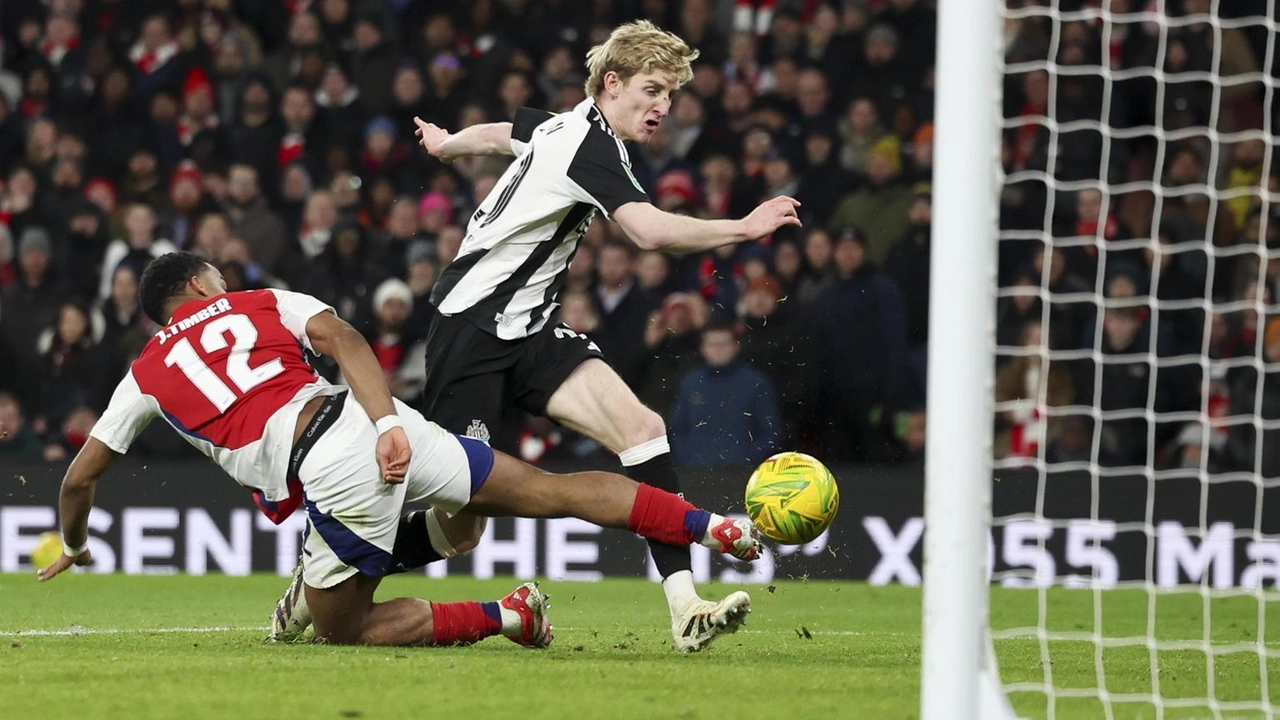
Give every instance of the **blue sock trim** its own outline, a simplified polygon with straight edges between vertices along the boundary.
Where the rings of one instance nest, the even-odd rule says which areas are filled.
[[[502,621],[499,603],[495,601],[491,602],[482,602],[478,603],[489,618],[501,628]]]
[[[463,436],[455,435],[461,446],[467,458],[470,472],[471,496],[475,495],[483,485],[492,470],[495,460],[494,452],[489,446],[478,440]]]
[[[689,533],[693,536],[693,543],[699,543],[706,534],[711,518],[711,512],[704,510],[695,509],[686,511],[684,519],[684,526]]]

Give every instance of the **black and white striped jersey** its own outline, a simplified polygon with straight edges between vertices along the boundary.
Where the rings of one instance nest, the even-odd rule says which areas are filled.
[[[457,258],[443,270],[432,292],[431,301],[444,316],[460,315],[503,340],[525,338],[541,329],[551,315],[579,241],[598,210],[608,215],[625,203],[650,201],[631,172],[629,155],[591,98],[569,112],[558,115],[521,107],[514,119],[511,146],[517,157],[470,219]]]

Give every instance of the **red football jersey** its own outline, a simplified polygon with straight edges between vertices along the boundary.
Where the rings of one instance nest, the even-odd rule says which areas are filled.
[[[308,295],[276,290],[234,292],[181,305],[168,323],[146,346],[116,390],[109,407],[90,434],[122,454],[154,416],[162,416],[192,444],[214,460],[244,486],[262,490],[267,500],[278,501],[289,497],[285,476],[297,416],[307,399],[340,391],[319,376],[307,361],[303,349],[312,349],[305,330],[309,318],[331,308]]]

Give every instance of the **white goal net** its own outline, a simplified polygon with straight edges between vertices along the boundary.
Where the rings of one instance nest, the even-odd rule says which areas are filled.
[[[1053,718],[1272,718],[1280,716],[1280,347],[1280,161],[1276,154],[1277,0],[1008,0],[1004,10],[1003,133],[997,296],[991,624],[1001,684],[1019,716]]]

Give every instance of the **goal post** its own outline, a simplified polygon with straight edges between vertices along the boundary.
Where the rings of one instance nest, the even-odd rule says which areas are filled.
[[[992,426],[981,419],[991,417],[994,383],[993,367],[995,282],[1000,141],[1001,2],[939,2],[936,82],[934,198],[931,251],[930,332],[928,349],[923,628],[921,695],[922,720],[995,720],[1012,716],[999,706],[986,622],[988,595],[987,544],[991,518]]]
[[[1280,717],[1280,266],[1280,16],[1280,0],[947,0],[938,4],[926,459],[921,717],[925,720],[1004,720],[1022,715],[1039,719],[1276,720]]]

